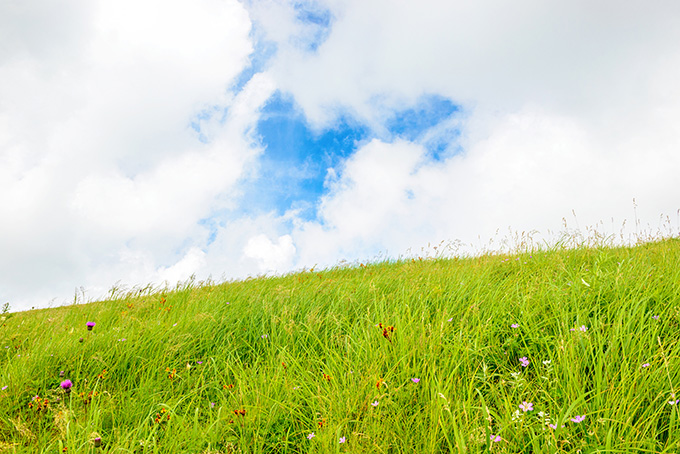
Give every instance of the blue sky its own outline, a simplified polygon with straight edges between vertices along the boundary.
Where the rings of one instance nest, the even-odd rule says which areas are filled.
[[[442,254],[511,250],[522,236],[531,235],[535,244],[550,244],[565,231],[586,236],[595,231],[621,242],[635,241],[635,230],[680,235],[679,207],[680,141],[680,49],[680,2],[538,3],[529,0],[474,2],[435,0],[412,2],[341,0],[170,0],[71,0],[68,8],[57,8],[47,0],[36,0],[23,9],[0,3],[0,166],[0,301],[21,309],[73,302],[73,289],[82,287],[86,299],[105,295],[112,286],[171,286],[190,277],[228,279],[408,256]]]

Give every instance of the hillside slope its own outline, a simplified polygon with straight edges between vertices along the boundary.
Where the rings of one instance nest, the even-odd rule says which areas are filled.
[[[22,453],[183,453],[331,453],[578,452],[680,452],[680,345],[680,240],[667,240],[634,247],[539,251],[513,256],[487,256],[463,259],[412,260],[212,285],[191,285],[155,295],[140,291],[99,302],[6,315],[0,331],[0,451]],[[97,323],[89,332],[86,322]]]

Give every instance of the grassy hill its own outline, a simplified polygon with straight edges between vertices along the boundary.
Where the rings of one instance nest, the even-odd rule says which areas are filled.
[[[0,334],[0,451],[22,453],[336,453],[577,452],[680,452],[680,266],[680,240],[665,240],[629,248],[584,248],[533,252],[511,256],[486,255],[477,258],[412,260],[213,285],[190,285],[160,294],[138,291],[100,302],[5,315]],[[97,323],[89,332],[86,322]]]

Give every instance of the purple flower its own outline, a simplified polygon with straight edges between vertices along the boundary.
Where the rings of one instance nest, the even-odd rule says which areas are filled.
[[[372,403],[370,404],[375,407],[376,407],[380,404],[379,403],[377,400]]]
[[[451,322],[453,321],[453,318],[451,318],[446,321]]]
[[[646,368],[650,366],[650,363],[645,363],[641,365],[642,368]]]
[[[339,439],[339,443],[341,444],[346,442],[346,437],[342,436],[344,437],[342,437]]]
[[[585,420],[585,415],[577,415],[577,416],[571,419],[571,421],[575,423],[579,423]]]
[[[213,402],[211,402],[210,405],[211,408],[214,408],[215,407],[215,403]]]
[[[511,327],[511,328],[515,329],[513,328],[518,328],[519,326],[520,325],[515,323],[510,325]]]
[[[417,384],[420,380],[420,378],[412,378],[411,381]]]
[[[554,430],[556,430],[557,426],[556,424],[548,424],[548,428],[549,427]],[[564,426],[566,425],[561,425],[562,428],[566,427]]]
[[[70,392],[70,390],[73,385],[72,381],[68,379],[66,380],[61,382],[60,386],[61,386],[62,390],[63,388],[66,392]]]
[[[532,411],[533,409],[533,403],[529,403],[525,401],[523,401],[519,406],[520,409],[525,412]]]
[[[310,440],[315,437],[315,435],[313,431],[312,433],[311,433],[306,437]]]
[[[528,367],[530,363],[526,356],[521,358],[519,358],[519,360],[521,363],[522,367]]]
[[[657,315],[655,315],[651,317],[654,319],[657,320],[659,319],[659,316]]]
[[[9,387],[6,385],[2,387],[2,389],[3,391],[7,389]]]
[[[198,363],[199,365],[203,363],[203,361],[197,361],[197,365]]]
[[[579,329],[580,331],[585,332],[589,329],[584,325],[582,325]]]
[[[97,323],[88,321],[86,324],[88,331],[91,331],[94,327],[96,324]]]
[[[496,443],[501,441],[502,439],[500,435],[491,435],[491,442],[495,442]]]
[[[669,406],[670,405],[674,405],[679,403],[680,401],[680,400],[672,400],[668,401]]]

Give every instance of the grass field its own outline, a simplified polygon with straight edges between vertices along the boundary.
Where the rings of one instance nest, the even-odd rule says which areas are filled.
[[[115,295],[106,301],[4,315],[0,336],[0,453],[298,453],[617,452],[680,453],[680,241],[671,239],[630,247],[589,247],[454,259],[427,259],[380,263],[214,285],[189,283],[165,293],[144,290]],[[90,332],[86,322],[97,323]]]

